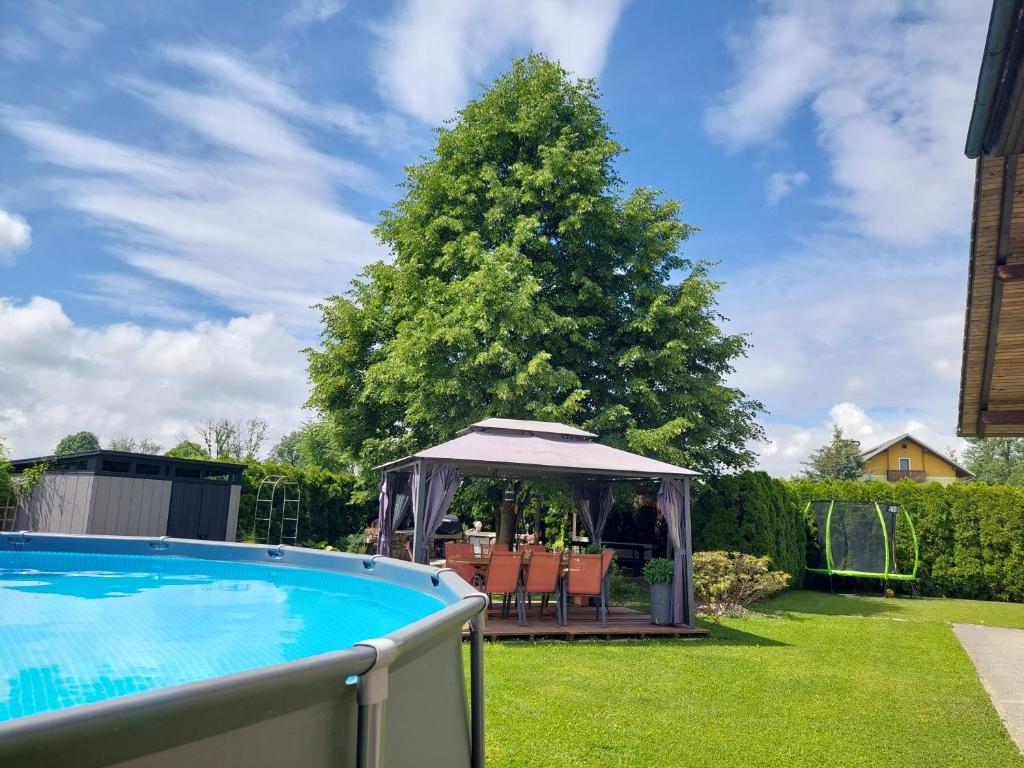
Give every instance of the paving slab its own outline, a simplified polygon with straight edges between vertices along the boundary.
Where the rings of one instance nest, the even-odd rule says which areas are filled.
[[[952,630],[972,660],[982,682],[1008,731],[1020,750],[1024,753],[1024,630],[955,623]]]

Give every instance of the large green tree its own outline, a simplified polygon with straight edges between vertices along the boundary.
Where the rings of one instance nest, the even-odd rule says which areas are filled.
[[[54,455],[63,455],[93,450],[98,450],[100,446],[99,440],[94,433],[87,431],[81,431],[76,433],[70,434],[61,439],[54,449]]]
[[[991,437],[987,438],[968,438],[969,445],[963,453],[964,464],[974,473],[977,481],[1001,484],[1024,485],[1024,438]]]
[[[14,487],[10,477],[11,469],[5,440],[0,437],[0,508],[9,503],[14,491]]]
[[[210,455],[203,446],[193,441],[183,439],[165,453],[166,456],[187,459],[210,459]]]
[[[761,406],[724,381],[748,347],[745,337],[723,333],[715,299],[719,285],[708,277],[708,265],[685,260],[679,249],[694,229],[680,220],[681,205],[644,186],[627,190],[614,165],[623,148],[611,137],[593,80],[574,80],[559,65],[538,55],[520,60],[451,123],[439,129],[433,156],[407,170],[403,198],[383,214],[375,233],[395,259],[369,265],[345,295],[331,297],[322,304],[323,344],[308,353],[312,390],[310,404],[323,412],[352,460],[365,467],[452,436],[457,429],[487,416],[554,419],[580,424],[612,443],[663,459],[708,470],[742,467],[753,461],[747,444],[762,434],[755,420]]]
[[[812,451],[807,460],[802,462],[805,467],[804,478],[816,480],[842,480],[859,478],[864,471],[859,442],[845,436],[843,429],[837,424],[833,424],[830,442]]]

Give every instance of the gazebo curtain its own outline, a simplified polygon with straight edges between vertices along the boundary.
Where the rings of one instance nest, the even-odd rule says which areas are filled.
[[[449,508],[452,500],[460,484],[460,477],[456,468],[451,465],[440,465],[432,471],[428,481],[422,527],[423,542],[429,542],[436,532]],[[418,510],[414,508],[414,519],[419,519]]]
[[[378,539],[377,550],[378,554],[390,557],[392,552],[391,548],[393,535],[397,526],[401,524],[410,506],[410,478],[409,473],[398,473],[390,474],[384,473],[381,477],[379,489]]]
[[[674,554],[674,570],[672,586],[672,619],[675,624],[686,623],[686,610],[684,592],[687,569],[684,541],[684,516],[685,494],[682,483],[678,479],[668,478],[662,480],[657,496],[657,504],[666,523],[668,535]]]
[[[574,483],[572,487],[572,497],[579,516],[583,523],[591,542],[595,544],[600,544],[603,531],[613,504],[613,496],[610,484],[604,483]]]

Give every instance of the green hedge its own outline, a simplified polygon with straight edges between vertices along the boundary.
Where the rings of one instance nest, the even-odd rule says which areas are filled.
[[[898,503],[909,512],[919,537],[921,564],[918,573],[921,589],[927,595],[1024,602],[1024,488],[976,483],[955,483],[946,487],[936,483],[920,484],[907,480],[894,485],[876,482],[798,480],[787,483],[804,508],[807,501],[818,499],[887,502]],[[898,525],[897,546],[901,552],[912,553],[908,532]]]
[[[353,503],[352,498],[359,482],[356,476],[317,469],[307,469],[269,462],[249,462],[244,472],[239,509],[238,538],[242,540],[252,532],[257,491],[261,480],[268,475],[281,474],[297,480],[301,491],[300,518],[298,542],[325,541],[336,546],[349,534],[362,530],[376,514],[375,504]]]
[[[694,549],[700,551],[722,550],[770,557],[774,567],[789,574],[793,585],[802,585],[806,564],[806,528],[798,500],[785,482],[771,478],[765,472],[747,472],[707,480],[703,485],[696,484],[691,514]]]

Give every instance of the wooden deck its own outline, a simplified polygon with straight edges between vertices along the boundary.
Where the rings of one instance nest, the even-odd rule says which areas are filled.
[[[532,640],[537,639],[560,640],[572,640],[586,638],[614,639],[655,637],[672,638],[705,637],[710,633],[707,629],[670,626],[658,626],[651,623],[649,615],[624,607],[614,606],[609,609],[608,624],[605,628],[595,617],[595,608],[572,607],[567,626],[559,626],[552,606],[546,611],[543,620],[538,616],[538,607],[535,605],[527,611],[527,626],[520,626],[517,621],[514,606],[507,619],[502,619],[496,609],[491,609],[485,621],[484,636],[486,640]],[[468,625],[463,632],[463,637],[469,637]]]

